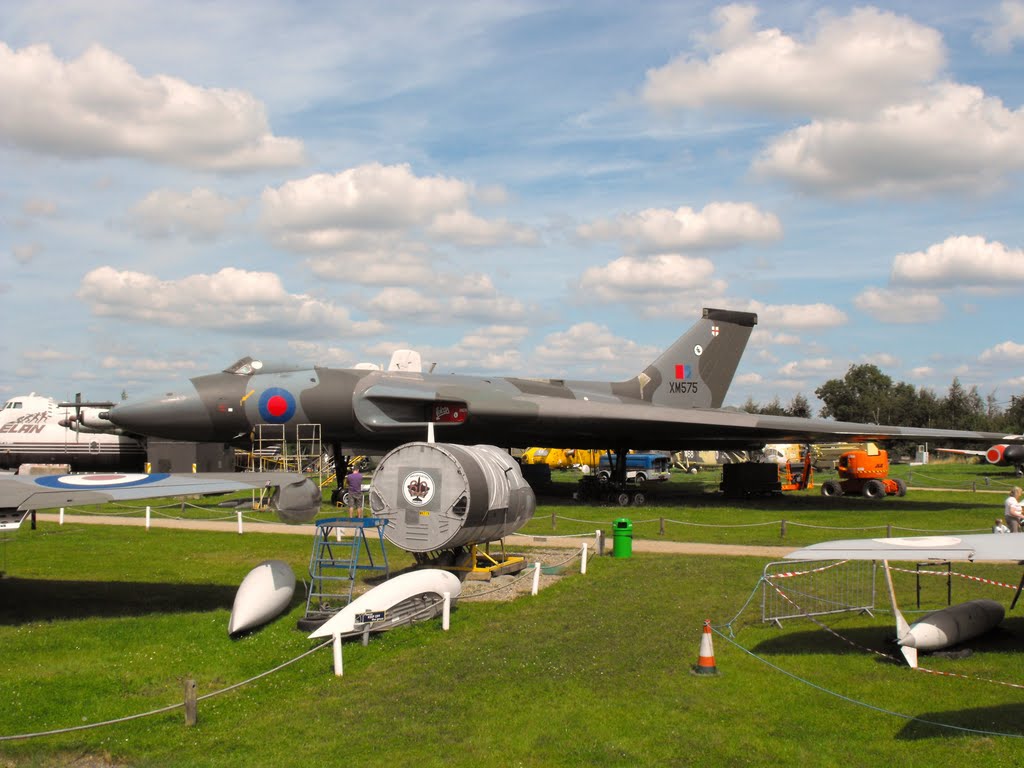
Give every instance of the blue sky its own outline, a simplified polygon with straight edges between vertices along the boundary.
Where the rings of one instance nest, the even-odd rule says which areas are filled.
[[[1024,1],[865,5],[813,3],[718,4],[697,2],[253,3],[49,2],[0,4],[0,252],[5,319],[0,397],[34,391],[60,397],[112,398],[167,389],[247,355],[328,365],[385,362],[395,348],[412,347],[440,371],[608,379],[635,374],[709,306],[756,311],[760,320],[727,402],[789,400],[860,363],[873,362],[894,378],[945,393],[954,376],[1003,404],[1024,391],[1024,346],[1018,318],[1024,279],[1021,171],[1024,167]]]

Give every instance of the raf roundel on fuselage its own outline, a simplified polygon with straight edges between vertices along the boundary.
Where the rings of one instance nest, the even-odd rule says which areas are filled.
[[[270,387],[262,393],[258,402],[259,414],[267,423],[278,424],[286,423],[295,415],[296,405],[294,397],[288,390],[277,387]]]

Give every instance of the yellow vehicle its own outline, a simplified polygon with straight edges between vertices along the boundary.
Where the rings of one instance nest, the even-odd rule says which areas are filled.
[[[524,450],[520,460],[524,464],[546,464],[553,469],[568,469],[577,465],[597,466],[602,452],[598,450],[584,449],[531,447]]]

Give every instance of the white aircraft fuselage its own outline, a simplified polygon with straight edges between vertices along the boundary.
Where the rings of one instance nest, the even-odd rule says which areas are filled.
[[[0,411],[0,469],[16,469],[23,464],[69,464],[72,471],[141,470],[146,460],[145,448],[140,440],[120,434],[115,426],[99,418],[99,408],[82,408],[77,416],[74,408],[59,408],[56,399],[33,394],[9,398]]]

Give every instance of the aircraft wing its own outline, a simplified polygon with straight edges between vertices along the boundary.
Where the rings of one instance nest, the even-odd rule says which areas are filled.
[[[786,559],[801,560],[843,560],[944,561],[953,560],[979,562],[984,561],[1024,561],[1024,535],[1006,534],[975,534],[960,536],[933,536],[836,540],[810,545],[786,555]]]
[[[76,505],[99,504],[117,500],[132,500],[159,497],[227,493],[244,490],[275,488],[270,504],[286,522],[308,522],[319,512],[321,499],[320,490],[311,481],[298,473],[264,473],[130,474],[110,473],[106,474],[28,475],[0,474],[0,530],[16,528],[30,511]]]
[[[729,409],[697,408],[677,408],[638,403],[604,402],[596,399],[546,398],[520,397],[520,401],[529,401],[537,409],[534,414],[525,413],[522,407],[505,409],[505,403],[494,401],[495,411],[487,412],[488,403],[479,404],[469,398],[468,409],[471,416],[498,423],[505,422],[508,429],[516,429],[512,421],[518,421],[531,435],[538,436],[531,444],[538,444],[539,437],[550,431],[552,437],[578,437],[583,440],[598,438],[601,446],[615,445],[618,435],[641,436],[644,444],[664,449],[729,449],[769,443],[869,442],[897,439],[917,441],[947,440],[989,442],[1022,442],[1023,436],[973,431],[862,424],[819,419],[751,414]],[[570,438],[561,442],[586,445]]]

